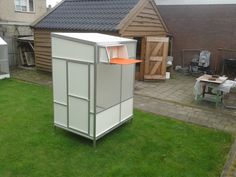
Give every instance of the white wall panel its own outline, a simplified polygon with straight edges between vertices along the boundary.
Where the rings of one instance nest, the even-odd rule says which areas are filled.
[[[97,119],[96,126],[96,136],[98,136],[108,130],[113,127],[119,123],[120,108],[120,104],[109,109],[98,114],[97,113],[96,121]]]
[[[59,125],[66,127],[67,127],[67,108],[68,107],[64,106],[54,103],[54,122]]]
[[[68,81],[69,95],[73,95],[88,99],[88,65],[75,63],[69,62],[68,65]]]
[[[63,60],[53,59],[53,85],[54,97],[54,101],[61,102],[59,103],[67,104],[67,80],[66,75],[67,77],[66,68],[66,61]]]
[[[94,46],[81,43],[57,38],[53,37],[52,40],[52,56],[55,57],[65,58],[69,59],[73,59],[81,61],[86,61],[92,63],[94,62]]]
[[[133,114],[133,99],[130,99],[122,103],[121,104],[121,121],[122,121],[132,116]]]
[[[71,97],[69,97],[69,127],[82,132],[84,133],[88,133],[88,102],[84,100],[79,99]]]

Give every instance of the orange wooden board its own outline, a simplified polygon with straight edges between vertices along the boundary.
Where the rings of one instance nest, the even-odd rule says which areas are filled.
[[[110,60],[110,64],[119,64],[124,65],[133,64],[140,63],[143,61],[141,60],[130,59],[122,58],[113,58]]]

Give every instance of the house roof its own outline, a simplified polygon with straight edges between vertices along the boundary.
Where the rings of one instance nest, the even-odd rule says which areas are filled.
[[[34,23],[33,28],[50,29],[70,30],[91,31],[104,31],[111,32],[118,31],[117,27],[120,23],[139,2],[144,0],[65,0],[61,4],[54,9],[48,14],[35,24]]]

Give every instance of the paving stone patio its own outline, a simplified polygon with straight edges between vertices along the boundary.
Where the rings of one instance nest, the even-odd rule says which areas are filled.
[[[10,73],[12,78],[18,79],[21,80],[38,84],[42,85],[51,86],[52,86],[52,78],[51,74],[47,72],[38,71],[34,68],[31,67],[27,68],[11,68],[11,72]]]
[[[221,130],[226,131],[232,133],[236,135],[236,109],[227,109],[222,105],[215,107],[215,104],[208,102],[196,102],[194,99],[194,94],[193,89],[196,78],[178,73],[175,73],[170,80],[155,82],[145,82],[135,81],[135,89],[134,104],[135,108],[143,110],[148,112],[152,112],[160,115],[164,115],[172,118],[196,124]],[[43,85],[52,86],[52,81],[50,73],[39,72],[34,69],[27,69],[15,68],[11,70],[11,76],[14,78]],[[229,159],[226,164],[221,176],[224,177],[236,177],[236,139],[229,154]],[[235,96],[236,99],[236,93]]]
[[[175,73],[172,79],[160,82],[144,82],[136,81],[135,86],[135,95],[151,97],[160,100],[171,103],[175,103],[179,105],[183,105],[184,106],[197,108],[214,112],[218,112],[218,114],[231,115],[236,117],[236,110],[234,109],[227,109],[222,105],[217,106],[219,107],[215,107],[215,104],[211,102],[204,101],[200,102],[195,101],[194,96],[194,86],[196,78],[192,76],[186,75],[181,74],[183,73]],[[234,100],[235,103],[229,103],[232,105],[236,107],[236,94],[233,94],[234,99],[232,99],[232,95],[230,100]],[[226,103],[228,104],[229,100],[227,98]]]

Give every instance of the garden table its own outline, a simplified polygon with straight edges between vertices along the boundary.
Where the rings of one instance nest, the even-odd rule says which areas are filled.
[[[195,98],[197,101],[204,100],[212,101],[216,103],[216,107],[221,101],[222,103],[223,93],[224,92],[219,89],[219,86],[225,82],[228,78],[223,76],[224,77],[219,77],[217,78],[210,75],[205,74],[196,79],[195,90]],[[213,99],[210,99],[205,96],[207,95],[211,95]]]

